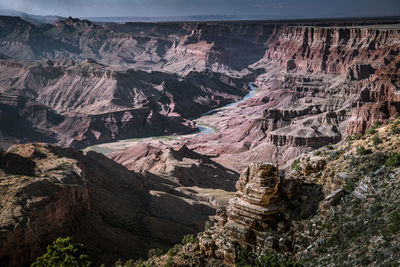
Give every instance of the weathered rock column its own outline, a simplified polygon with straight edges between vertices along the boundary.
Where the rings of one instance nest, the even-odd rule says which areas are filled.
[[[269,162],[251,163],[242,173],[236,185],[238,195],[230,200],[226,210],[222,208],[217,211],[216,217],[217,223],[210,229],[198,235],[200,249],[207,256],[223,259],[225,264],[232,266],[235,265],[237,253],[236,249],[237,245],[255,251],[259,248],[263,248],[266,244],[273,243],[268,247],[272,247],[276,238],[268,236],[268,231],[276,215],[281,212],[281,207],[276,203],[279,199],[279,191],[281,183],[278,168],[273,164]],[[290,192],[293,186],[287,186],[286,186]]]
[[[227,209],[227,221],[224,227],[238,242],[253,245],[263,241],[265,237],[261,232],[265,232],[270,226],[269,224],[280,211],[280,207],[275,204],[278,199],[278,192],[280,181],[278,168],[273,164],[266,161],[261,163],[253,163],[243,171],[236,185],[237,190],[237,197],[230,200]]]

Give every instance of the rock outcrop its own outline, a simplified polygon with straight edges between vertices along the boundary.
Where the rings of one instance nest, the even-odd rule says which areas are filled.
[[[231,199],[226,209],[220,209],[217,213],[215,227],[199,235],[199,243],[200,249],[206,256],[222,259],[227,265],[233,265],[236,263],[238,254],[237,247],[245,248],[249,251],[260,251],[267,248],[272,248],[276,246],[276,237],[269,235],[268,232],[279,227],[282,227],[282,223],[278,225],[277,216],[284,211],[284,206],[280,199],[285,196],[291,196],[296,184],[296,181],[285,181],[281,180],[277,166],[268,162],[260,162],[252,164],[243,171],[236,185],[237,191],[237,196]],[[281,248],[285,245],[281,243]]]
[[[36,257],[42,253],[45,247],[59,236],[68,235],[78,230],[80,222],[91,210],[86,176],[82,165],[76,160],[65,158],[57,158],[54,154],[46,155],[42,149],[31,146],[20,149],[16,147],[12,147],[9,152],[3,153],[0,157],[0,192],[1,196],[0,201],[0,263],[4,266],[16,266],[29,263]]]

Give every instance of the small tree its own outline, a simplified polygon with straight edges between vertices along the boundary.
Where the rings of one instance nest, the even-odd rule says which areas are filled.
[[[396,152],[392,152],[394,153],[389,153],[388,157],[385,163],[385,166],[388,167],[399,167],[400,165],[400,154]]]
[[[45,254],[37,259],[31,266],[32,267],[57,266],[74,266],[85,267],[92,266],[89,256],[86,254],[86,250],[83,244],[79,243],[72,243],[70,236],[65,238],[59,238],[51,245],[47,246],[47,250]]]

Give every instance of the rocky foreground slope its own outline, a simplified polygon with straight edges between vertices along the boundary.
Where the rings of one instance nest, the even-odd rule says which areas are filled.
[[[34,259],[43,253],[47,245],[60,236],[72,236],[87,246],[96,263],[114,263],[118,258],[145,257],[148,250],[155,247],[166,248],[179,241],[185,234],[198,232],[204,229],[204,224],[215,211],[216,207],[221,206],[225,200],[220,197],[229,195],[227,191],[212,189],[215,183],[222,183],[218,180],[212,181],[213,174],[203,170],[202,175],[209,176],[209,190],[204,192],[205,180],[199,181],[203,188],[183,186],[178,179],[171,176],[148,173],[134,173],[102,155],[94,152],[88,152],[85,156],[82,152],[41,144],[14,145],[6,152],[0,153],[0,266],[18,266],[32,263]],[[216,173],[224,174],[225,169],[209,160],[206,164]],[[224,180],[224,188],[231,188],[234,182]],[[228,172],[227,177],[234,180],[236,174]],[[181,173],[178,177],[183,179],[186,173]],[[196,179],[186,175],[186,179]],[[184,148],[188,154],[196,157]]]
[[[400,174],[400,119],[378,129],[372,127],[366,136],[355,136],[337,146],[328,146],[303,155],[297,159],[290,172],[280,173],[276,165],[268,162],[254,163],[244,170],[236,184],[237,195],[229,201],[228,206],[217,211],[215,224],[210,229],[198,234],[196,238],[175,247],[163,256],[153,257],[145,263],[157,266],[168,264],[172,266],[243,266],[248,263],[258,266],[274,262],[280,266],[295,266],[295,264],[307,266],[396,266],[400,264],[400,252],[399,248],[400,236],[399,184]]]

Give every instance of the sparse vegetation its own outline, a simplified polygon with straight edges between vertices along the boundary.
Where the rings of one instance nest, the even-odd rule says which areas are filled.
[[[390,132],[392,135],[399,134],[400,134],[400,121],[397,120],[393,122],[390,128]]]
[[[273,254],[267,251],[260,256],[253,259],[251,255],[249,255],[245,249],[237,248],[238,256],[238,263],[235,265],[238,267],[267,267],[265,266],[272,267],[299,267],[303,266],[301,263],[297,262],[286,256],[282,255]]]
[[[382,141],[379,136],[380,135],[376,134],[372,137],[373,146],[374,144],[375,146],[381,144],[382,142]]]
[[[382,124],[382,122],[380,121],[375,121],[373,125],[374,128],[377,128],[381,126]]]
[[[79,243],[73,243],[71,237],[61,238],[61,237],[56,239],[53,244],[48,246],[45,254],[37,259],[31,266],[33,267],[56,266],[80,266],[84,267],[93,266],[93,265],[90,259],[83,244]]]
[[[371,150],[367,149],[363,146],[358,146],[356,149],[357,154],[360,155],[365,155],[371,153]]]
[[[291,169],[294,169],[298,171],[302,170],[301,169],[300,166],[300,160],[298,159],[296,159],[293,163],[291,167],[293,168]]]
[[[191,235],[185,235],[183,238],[181,243],[183,244],[181,245],[185,245],[191,243],[195,243],[196,241],[196,237],[194,235],[190,234]]]
[[[176,255],[177,254],[181,247],[181,245],[180,244],[176,244],[175,246],[168,250],[168,253],[167,251],[168,256],[172,257]]]
[[[314,156],[317,156],[321,154],[321,151],[319,150],[315,150],[313,153]]]
[[[389,153],[387,159],[385,163],[385,166],[390,167],[399,167],[400,165],[400,154],[396,152],[392,152],[394,153]]]
[[[150,258],[156,256],[160,256],[164,254],[164,251],[162,249],[158,248],[152,248],[154,249],[150,249],[148,252],[148,257]]]
[[[373,134],[377,133],[377,131],[375,127],[374,126],[370,127],[368,130],[367,128],[366,134],[369,135],[375,135]]]
[[[362,136],[361,134],[356,133],[356,134],[349,136],[346,137],[346,140],[349,142],[356,140],[360,140]]]

